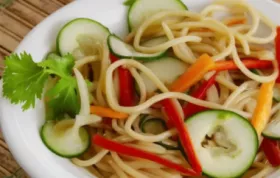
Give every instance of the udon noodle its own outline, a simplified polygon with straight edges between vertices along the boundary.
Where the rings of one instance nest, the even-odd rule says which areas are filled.
[[[121,59],[111,64],[107,44],[94,44],[95,51],[83,56],[76,53],[76,66],[86,79],[93,78],[93,85],[90,91],[91,103],[101,106],[107,106],[116,111],[128,113],[130,117],[126,120],[112,120],[111,128],[99,123],[87,126],[91,134],[99,133],[110,139],[157,154],[174,162],[190,167],[188,163],[179,150],[169,150],[155,143],[161,141],[177,147],[177,142],[172,140],[172,136],[177,135],[176,129],[167,130],[157,135],[144,134],[139,127],[139,118],[141,114],[149,114],[156,117],[165,118],[160,110],[150,107],[155,103],[171,97],[177,103],[183,101],[212,109],[225,109],[233,111],[249,119],[252,117],[261,83],[269,82],[275,80],[279,73],[276,60],[271,48],[274,44],[274,39],[276,35],[276,25],[258,11],[243,1],[231,1],[221,0],[206,7],[199,13],[188,11],[162,11],[146,19],[138,28],[126,36],[126,42],[132,44],[137,51],[149,54],[156,53],[171,48],[171,53],[189,66],[193,64],[200,55],[207,53],[216,61],[232,59],[240,71],[224,71],[219,73],[216,79],[217,85],[212,86],[208,91],[206,100],[201,100],[182,93],[170,92],[168,88],[152,71],[136,60]],[[140,159],[117,154],[93,145],[91,149],[81,157],[72,159],[73,163],[81,167],[85,167],[99,178],[159,178],[177,178],[184,177],[180,173],[148,160]],[[139,103],[134,106],[121,106],[118,101],[118,83],[115,71],[120,66],[128,68],[139,88]],[[277,170],[269,164],[262,151],[260,151],[251,167],[242,177],[248,177],[261,178],[272,173]],[[258,75],[247,68],[241,61],[241,57],[254,57],[273,61],[274,70],[261,70]],[[154,95],[147,95],[145,85],[139,73],[144,73],[156,86],[162,93]],[[144,40],[164,36],[169,39],[159,45],[147,47],[141,44]],[[274,104],[270,114],[272,118],[279,113],[280,104]],[[271,31],[265,35],[256,35],[263,25]],[[229,23],[240,20],[245,19],[246,23],[236,24]],[[208,80],[214,72],[209,72],[203,77]],[[181,109],[178,107],[179,112],[182,113]],[[93,71],[95,77],[91,76]]]

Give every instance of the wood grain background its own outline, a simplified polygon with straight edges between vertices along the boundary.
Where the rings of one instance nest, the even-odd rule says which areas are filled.
[[[19,43],[24,37],[34,26],[40,22],[50,14],[67,4],[74,0],[15,0],[12,4],[7,7],[1,7],[1,3],[7,2],[13,0],[0,0],[0,77],[3,66],[3,60],[5,56],[10,54],[17,47]],[[8,147],[0,131],[0,178],[20,178],[28,177],[20,168],[9,151]],[[274,1],[280,2],[280,0],[276,0]]]
[[[49,15],[58,9],[69,3],[74,0],[15,0],[12,4],[7,7],[1,7],[4,2],[13,1],[11,0],[0,0],[0,75],[3,68],[3,62],[4,56],[9,55],[17,47],[20,42],[29,31],[36,25]],[[0,178],[20,178],[29,177],[20,168],[9,151],[8,147],[0,131]]]

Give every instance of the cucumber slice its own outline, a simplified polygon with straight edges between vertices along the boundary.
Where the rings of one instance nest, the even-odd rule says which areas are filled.
[[[142,22],[146,19],[150,17],[158,12],[165,10],[187,10],[187,8],[185,4],[179,0],[136,0],[130,7],[128,13],[128,23],[129,31],[132,31],[139,27]]]
[[[190,117],[185,123],[193,142],[194,149],[199,160],[202,166],[203,172],[206,175],[210,177],[225,178],[239,177],[250,168],[254,160],[258,150],[258,136],[255,130],[248,120],[237,114],[230,111],[220,110],[210,110],[201,112]]]
[[[279,84],[275,84],[274,88],[273,89],[273,97],[274,101],[279,102],[280,102],[280,85]]]
[[[147,133],[154,134],[154,135],[159,134],[167,130],[167,128],[166,124],[163,119],[158,118],[154,118],[148,115],[142,115],[139,122],[139,126],[143,133]],[[176,147],[163,142],[155,142],[155,144],[157,144],[163,147],[168,150],[179,150],[179,148],[178,146]]]
[[[166,124],[165,124],[164,120],[163,120],[159,118],[149,118],[151,119],[146,119],[142,122],[141,123],[140,127],[143,133],[147,133],[156,135],[161,133],[167,130]]]
[[[138,60],[153,60],[158,59],[165,55],[166,51],[164,51],[157,53],[151,54],[147,54],[139,52],[136,51],[131,45],[127,44],[121,40],[121,39],[114,35],[110,35],[107,40],[107,41],[110,51],[111,52],[116,56],[120,58],[132,58]]]
[[[278,112],[272,121],[269,124],[268,123],[266,127],[262,133],[263,136],[274,140],[280,140],[280,112]]]
[[[183,62],[177,59],[170,57],[164,57],[159,60],[145,63],[143,64],[148,68],[153,71],[153,72],[164,84],[169,85],[187,70],[187,65]],[[156,85],[143,73],[141,71],[140,75],[143,79],[144,82],[146,86],[146,90],[149,94],[155,92],[157,89]]]
[[[80,35],[86,35],[91,37],[92,38],[101,42],[104,42],[107,38],[110,33],[109,29],[104,26],[100,23],[91,19],[85,18],[78,18],[69,22],[65,25],[63,27],[60,31],[57,37],[56,44],[57,42],[57,51],[62,55],[64,55],[68,53],[72,53],[79,45],[77,41],[77,37]]]
[[[148,47],[152,47],[157,45],[162,44],[168,41],[168,38],[166,37],[156,37],[158,38],[154,38],[146,41],[141,44],[143,46]]]
[[[42,140],[49,150],[50,150],[57,155],[62,156],[60,157],[71,158],[76,157],[81,155],[89,148],[90,144],[90,137],[86,129],[84,128],[80,128],[79,131],[79,135],[77,138],[73,131],[71,127],[74,123],[74,120],[70,119],[72,120],[67,120],[66,122],[69,122],[68,127],[64,128],[63,130],[57,129],[56,128],[57,124],[54,123],[56,122],[51,121],[44,124],[41,130],[41,136]],[[66,120],[62,121],[60,122],[64,122]]]

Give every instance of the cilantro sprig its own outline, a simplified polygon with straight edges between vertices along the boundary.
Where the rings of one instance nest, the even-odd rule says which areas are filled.
[[[30,108],[34,108],[36,99],[42,99],[45,86],[49,78],[53,75],[58,78],[57,83],[51,88],[46,92],[45,97],[48,98],[47,102],[47,106],[51,109],[52,117],[57,117],[62,114],[66,114],[73,115],[77,114],[80,108],[78,97],[78,90],[76,80],[72,75],[72,70],[75,64],[73,56],[68,54],[61,57],[57,55],[51,55],[41,62],[37,63],[34,62],[31,55],[24,52],[19,55],[17,54],[12,54],[5,59],[5,63],[6,67],[3,74],[3,96],[9,99],[12,103],[16,104],[23,103],[22,108],[24,111]]]

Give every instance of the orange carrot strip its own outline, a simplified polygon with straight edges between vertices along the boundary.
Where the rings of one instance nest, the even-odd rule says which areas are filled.
[[[91,106],[90,109],[91,114],[93,114],[97,115],[101,117],[106,117],[116,119],[124,119],[128,118],[128,114],[115,111],[109,108],[102,107],[98,106]]]
[[[228,20],[225,24],[229,26],[231,26],[241,24],[245,24],[247,21],[248,20],[244,17],[240,17],[242,18],[236,18]]]
[[[252,69],[261,69],[272,68],[273,66],[271,61],[265,60],[258,60],[251,58],[245,58],[247,59],[242,59],[242,62],[247,68]],[[233,60],[224,60],[226,61],[221,61],[215,62],[215,65],[212,70],[218,71],[231,70],[235,70],[239,69]]]
[[[215,64],[211,57],[206,54],[200,56],[198,60],[183,74],[176,80],[172,83],[170,87],[170,91],[177,92],[184,92],[188,89],[194,84],[203,78],[204,75],[215,66]]]
[[[264,83],[263,83],[260,89],[260,90],[257,101],[257,105],[254,112],[253,117],[251,121],[252,124],[256,130],[258,134],[259,135],[260,135],[266,126],[269,120],[270,116],[271,109],[272,105],[273,92],[273,88],[275,83],[275,81],[270,81],[272,82]]]

